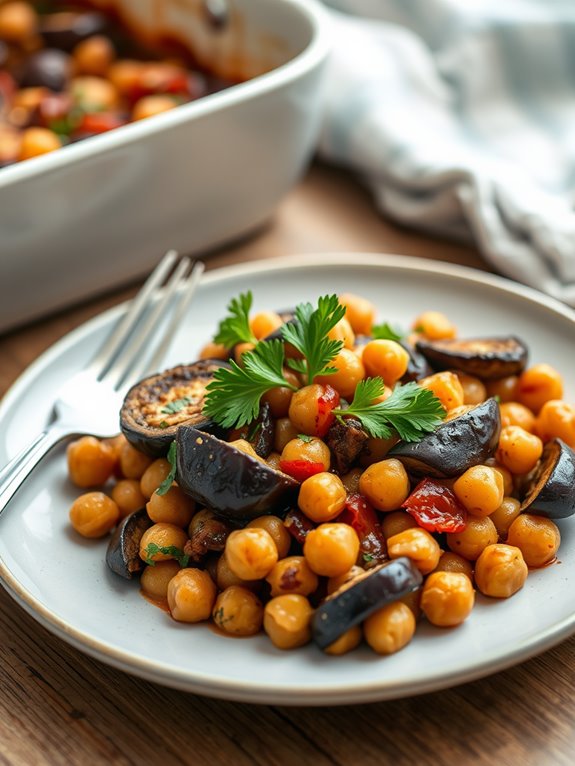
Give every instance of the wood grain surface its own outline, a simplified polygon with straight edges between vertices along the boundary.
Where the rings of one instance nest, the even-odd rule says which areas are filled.
[[[230,703],[197,697],[136,679],[91,659],[57,639],[40,626],[2,591],[0,595],[0,764],[77,766],[164,764],[209,764],[213,766],[353,765],[412,764],[419,766],[482,764],[543,766],[575,763],[574,638],[514,669],[453,689],[399,701],[340,708],[291,708]],[[234,244],[210,256],[207,267],[306,252],[355,251],[400,253],[486,268],[478,254],[471,249],[402,230],[384,221],[374,210],[367,193],[346,174],[315,165],[301,184],[283,202],[272,222],[250,240]],[[70,329],[135,293],[136,285],[0,337],[0,396],[31,361]]]

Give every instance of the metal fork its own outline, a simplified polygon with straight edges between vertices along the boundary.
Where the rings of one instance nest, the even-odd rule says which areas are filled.
[[[170,340],[179,326],[203,272],[204,264],[184,257],[175,265],[178,258],[176,251],[169,251],[148,278],[129,306],[128,310],[86,368],[73,376],[59,391],[47,427],[0,471],[0,515],[33,469],[53,447],[68,438],[88,434],[99,437],[110,437],[119,432],[119,410],[124,395],[129,386],[149,372],[157,370]],[[158,332],[167,321],[163,331]]]

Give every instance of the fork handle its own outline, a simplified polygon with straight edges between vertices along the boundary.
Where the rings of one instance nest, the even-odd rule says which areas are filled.
[[[14,495],[31,472],[51,449],[65,438],[72,435],[70,431],[56,426],[52,426],[43,431],[16,455],[0,472],[0,515],[2,513]]]

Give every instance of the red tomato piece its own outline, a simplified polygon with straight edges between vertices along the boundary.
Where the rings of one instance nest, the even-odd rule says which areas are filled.
[[[284,521],[284,525],[290,534],[299,544],[303,544],[307,535],[316,526],[305,515],[298,510],[291,509],[287,514]]]
[[[88,134],[92,135],[104,133],[119,127],[125,125],[126,121],[113,112],[96,112],[83,115],[74,132],[81,134]]]
[[[419,526],[430,532],[451,533],[463,531],[467,525],[467,512],[454,493],[447,487],[432,479],[424,478],[402,505],[416,521]]]
[[[337,391],[327,384],[324,388],[324,394],[318,398],[318,414],[316,417],[316,422],[315,435],[321,438],[325,435],[335,420],[335,417],[331,411],[339,407],[340,401],[340,397]]]
[[[350,493],[347,497],[344,510],[337,518],[338,522],[346,523],[354,529],[360,539],[360,549],[363,556],[362,565],[368,568],[386,560],[387,556],[385,538],[382,531],[375,511],[363,495],[356,493]]]
[[[324,471],[324,465],[320,462],[313,462],[302,459],[298,459],[289,461],[285,460],[280,461],[280,470],[301,482],[310,477],[323,471]]]

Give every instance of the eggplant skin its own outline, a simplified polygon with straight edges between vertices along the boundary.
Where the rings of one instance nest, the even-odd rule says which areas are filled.
[[[436,370],[454,369],[485,380],[497,379],[521,373],[526,368],[528,357],[528,348],[519,338],[512,336],[501,338],[449,339],[436,341],[418,340],[416,344],[416,350],[420,352]]]
[[[546,444],[538,467],[526,491],[521,506],[521,511],[531,513],[553,519],[565,518],[575,514],[575,452],[560,439],[553,439]]]
[[[182,491],[230,521],[247,520],[271,512],[280,516],[288,511],[295,500],[299,485],[295,479],[268,466],[264,462],[250,456],[230,444],[191,426],[180,426],[177,435],[177,461],[176,480]]]
[[[406,556],[381,565],[368,571],[327,598],[317,609],[312,617],[311,628],[313,641],[322,649],[326,649],[348,630],[364,620],[376,610],[416,590],[421,586],[423,578],[420,572]]]
[[[184,423],[193,424],[206,431],[221,434],[222,429],[202,414],[202,410],[206,386],[212,381],[214,372],[220,368],[229,366],[227,362],[219,359],[205,359],[189,364],[177,366],[148,377],[137,383],[126,394],[120,413],[120,424],[122,432],[130,443],[138,450],[152,457],[162,457],[166,455],[179,427]],[[180,400],[189,394],[191,403],[179,411],[171,413],[165,412],[163,408],[175,400]]]
[[[407,471],[415,476],[423,475],[439,478],[448,478],[458,476],[470,467],[482,463],[495,452],[499,439],[501,424],[499,406],[494,398],[490,398],[469,411],[440,425],[435,431],[425,436],[418,442],[399,442],[388,452],[387,456],[399,459],[404,465]]]
[[[132,579],[135,574],[139,574],[144,569],[144,564],[139,555],[140,542],[144,532],[153,524],[144,508],[130,514],[124,518],[116,528],[107,548],[106,559],[107,566],[115,573],[126,579]]]

